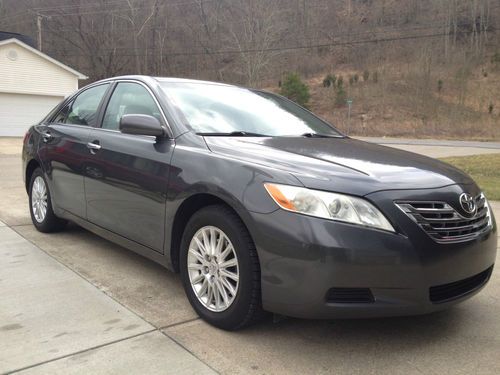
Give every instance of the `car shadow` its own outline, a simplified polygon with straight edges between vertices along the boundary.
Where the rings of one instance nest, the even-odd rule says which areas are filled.
[[[341,345],[362,350],[367,347],[387,347],[396,352],[409,349],[411,347],[427,346],[431,344],[443,342],[465,334],[471,329],[470,325],[478,324],[473,318],[475,309],[467,309],[467,302],[446,310],[425,315],[363,319],[348,319],[314,320],[285,317],[276,317],[270,314],[262,321],[241,331],[227,333],[231,336],[256,336],[260,338],[275,335],[271,342],[280,342],[287,339],[306,341],[310,343],[327,344],[334,348]],[[116,269],[129,272],[132,268],[139,284],[151,286],[149,293],[158,300],[148,302],[147,308],[156,310],[153,315],[170,315],[169,307],[183,310],[182,316],[196,317],[186,313],[192,310],[187,301],[178,275],[166,270],[150,260],[100,238],[71,223],[66,231],[77,237],[99,243],[100,249],[105,248],[110,259],[108,265],[115,264]],[[126,305],[132,305],[139,314],[148,318],[151,312],[146,309],[137,311],[137,301],[144,303],[144,297],[133,292],[120,301]],[[113,289],[119,287],[117,280],[107,279],[107,288]],[[132,277],[128,277],[130,288],[134,282]],[[176,303],[172,306],[171,299],[175,296]],[[162,322],[161,316],[157,316],[158,323]],[[96,249],[101,255],[103,250]]]

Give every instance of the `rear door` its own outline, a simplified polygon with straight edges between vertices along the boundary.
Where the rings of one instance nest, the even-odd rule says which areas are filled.
[[[139,82],[123,81],[116,84],[104,112],[101,127],[92,129],[90,134],[89,143],[94,147],[89,155],[85,184],[88,220],[93,223],[136,242],[149,247],[159,252],[163,252],[167,187],[171,159],[175,144],[172,139],[146,136],[122,134],[119,130],[119,121],[124,114],[144,114],[156,117],[166,127],[166,121],[155,97],[148,87]]]
[[[62,209],[82,218],[86,218],[86,204],[84,190],[84,184],[85,164],[89,154],[87,145],[91,127],[96,125],[101,103],[110,86],[109,82],[85,89],[65,104],[54,117],[52,117],[42,130],[43,138],[43,143],[40,154],[47,175],[53,203],[57,208]]]

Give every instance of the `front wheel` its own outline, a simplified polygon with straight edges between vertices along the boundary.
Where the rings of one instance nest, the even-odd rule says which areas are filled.
[[[221,205],[216,205],[203,208],[192,216],[185,229],[181,245],[180,269],[182,281],[189,301],[198,314],[209,323],[220,328],[228,330],[234,330],[242,328],[250,324],[262,316],[260,282],[260,269],[256,250],[248,231],[238,216],[230,209]]]
[[[67,222],[64,220],[57,217],[54,213],[52,208],[50,191],[49,190],[45,178],[41,169],[37,168],[33,173],[30,180],[29,197],[30,212],[32,221],[35,227],[41,232],[45,232],[45,233],[58,231],[63,229]]]

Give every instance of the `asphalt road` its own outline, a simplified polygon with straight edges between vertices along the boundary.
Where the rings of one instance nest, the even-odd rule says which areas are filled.
[[[0,373],[24,368],[26,373],[206,373],[210,372],[256,374],[287,373],[339,373],[360,374],[391,373],[418,374],[500,374],[500,323],[498,319],[500,308],[500,271],[496,269],[488,286],[476,297],[448,311],[425,316],[386,319],[313,321],[289,318],[275,323],[269,320],[240,332],[229,333],[211,327],[197,317],[187,302],[178,276],[131,252],[98,237],[76,226],[70,226],[62,233],[48,235],[37,232],[30,222],[26,193],[22,182],[18,140],[0,140]],[[443,145],[424,145],[423,153],[438,157]],[[454,146],[456,155],[474,151],[474,147]],[[500,218],[500,203],[494,202],[495,215]]]
[[[482,154],[500,153],[500,142],[461,141],[451,140],[413,139],[408,139],[384,137],[385,138],[375,137],[360,137],[359,139],[401,149],[408,151],[419,153],[429,156],[438,158],[452,156],[462,156]]]

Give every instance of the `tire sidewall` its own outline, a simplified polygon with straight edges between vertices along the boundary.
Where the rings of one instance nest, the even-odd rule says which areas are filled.
[[[221,328],[228,329],[235,326],[246,317],[251,303],[252,289],[252,264],[249,253],[247,237],[249,233],[241,233],[242,229],[242,225],[236,221],[235,215],[229,215],[227,211],[217,211],[208,207],[201,210],[190,219],[185,229],[181,243],[180,266],[181,279],[188,298],[195,311],[203,318],[212,324]],[[224,232],[231,242],[238,260],[239,280],[236,297],[229,308],[221,312],[214,312],[207,309],[198,299],[194,292],[190,282],[187,267],[187,258],[188,248],[192,238],[197,231],[204,226],[213,226],[218,228]]]

